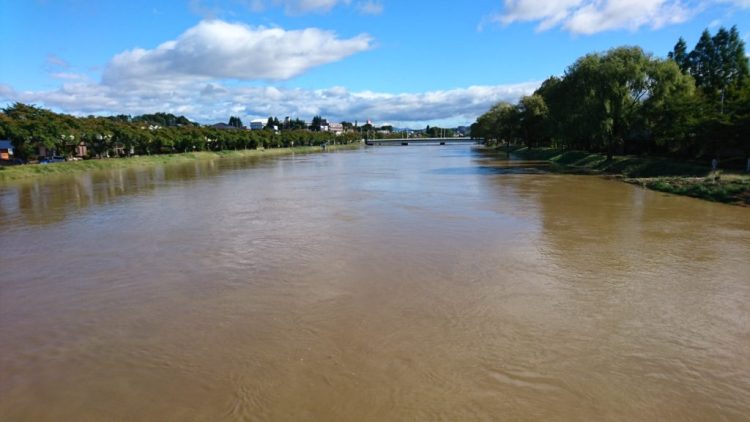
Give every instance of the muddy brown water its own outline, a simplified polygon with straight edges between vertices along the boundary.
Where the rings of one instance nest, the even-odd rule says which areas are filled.
[[[264,159],[226,159],[163,167],[91,173],[0,187],[0,421],[215,420],[747,420],[750,410],[750,210],[653,192],[598,177],[545,174],[540,163],[509,162],[470,146],[370,148],[343,152]]]

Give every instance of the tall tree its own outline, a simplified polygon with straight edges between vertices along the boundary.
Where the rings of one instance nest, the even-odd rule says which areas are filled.
[[[520,123],[521,128],[528,147],[539,146],[543,141],[549,137],[548,132],[548,123],[549,111],[544,99],[541,95],[536,94],[522,97],[519,103]]]
[[[242,122],[240,117],[236,116],[231,116],[229,120],[228,125],[237,128],[242,128],[243,126]]]
[[[649,58],[639,47],[621,47],[609,51],[604,55],[588,55],[574,64],[566,76],[575,79],[578,84],[589,88],[584,102],[591,105],[591,111],[588,115],[596,138],[605,144],[608,160],[611,160],[616,150],[624,145],[627,133],[644,96],[647,92],[647,71],[649,64]]]
[[[675,45],[672,51],[668,53],[668,57],[674,61],[683,72],[689,72],[689,62],[687,49],[687,45],[684,39],[681,36],[678,41]]]
[[[723,114],[727,96],[742,86],[743,82],[748,76],[748,59],[745,53],[745,45],[735,25],[728,31],[722,26],[712,38],[708,30],[704,30],[695,48],[688,56],[690,73],[695,79],[696,85],[707,98],[718,106],[719,113]]]
[[[690,52],[688,56],[690,73],[695,79],[696,86],[704,90],[710,89],[715,78],[714,74],[715,70],[715,50],[712,37],[710,33],[706,28],[702,33],[700,38],[694,49]]]

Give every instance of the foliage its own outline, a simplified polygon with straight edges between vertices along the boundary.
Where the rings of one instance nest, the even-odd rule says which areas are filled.
[[[471,137],[481,137],[491,142],[579,150],[606,154],[609,161],[616,154],[653,154],[685,158],[736,157],[750,155],[750,78],[744,44],[736,27],[727,30],[721,27],[714,36],[705,30],[695,48],[689,52],[685,41],[681,37],[667,59],[656,58],[637,47],[619,47],[606,52],[589,54],[576,60],[561,77],[549,77],[531,96],[523,97],[517,104],[499,103],[478,118],[471,128]]]
[[[229,120],[228,125],[239,129],[244,127],[241,118],[237,116],[231,116]]]
[[[224,157],[244,158],[249,157],[266,157],[292,153],[300,154],[317,152],[321,151],[320,147],[296,147],[292,148],[284,148],[260,150],[240,150],[195,152],[176,154],[167,154],[132,157],[124,159],[94,160],[74,161],[45,165],[0,166],[0,183],[33,178],[38,176],[71,174],[93,170],[106,170],[169,164],[176,164],[204,160],[211,160]],[[354,144],[329,147],[333,149],[357,147]]]
[[[147,114],[136,117],[132,119],[135,122],[147,123],[164,127],[193,126],[198,126],[197,123],[192,122],[183,116],[176,116],[170,113],[164,113],[160,112],[153,114]],[[116,116],[120,119],[124,116],[120,116]]]
[[[211,127],[202,127],[181,116],[159,113],[131,118],[127,116],[103,117],[75,117],[20,103],[17,103],[2,110],[0,114],[0,136],[12,140],[18,158],[34,161],[40,153],[40,147],[44,147],[46,155],[60,155],[73,156],[76,148],[81,142],[87,146],[88,158],[138,155],[167,154],[179,152],[231,150],[301,146],[315,146],[325,143],[346,144],[361,140],[360,134],[346,133],[337,136],[326,132],[311,132],[307,130],[294,128],[278,133],[270,130],[254,131],[238,129],[222,130]],[[232,117],[229,124],[237,128],[243,127],[239,117]],[[278,123],[278,119],[271,119],[272,124]]]

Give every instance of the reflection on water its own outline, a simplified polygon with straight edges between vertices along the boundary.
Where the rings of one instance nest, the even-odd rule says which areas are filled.
[[[34,225],[57,223],[91,206],[102,206],[115,203],[121,196],[138,195],[151,195],[156,188],[168,186],[172,183],[187,183],[209,177],[217,176],[222,172],[243,169],[251,165],[256,165],[261,158],[255,157],[231,159],[199,160],[185,164],[176,164],[152,167],[114,169],[97,171],[39,179],[8,184],[4,190],[0,190],[0,215],[7,218],[21,218],[18,222],[14,221],[10,226],[20,223]]]
[[[250,160],[219,160],[156,168],[118,170],[10,186],[0,189],[0,213],[7,225],[0,233],[2,275],[0,286],[0,420],[298,420],[529,419],[584,420],[740,420],[750,413],[750,219],[746,209],[661,194],[594,177],[545,174],[542,163],[510,162],[470,146],[373,148],[337,153]]]

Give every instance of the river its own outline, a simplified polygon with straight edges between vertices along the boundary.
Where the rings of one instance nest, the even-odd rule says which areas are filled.
[[[750,209],[657,193],[601,177],[547,174],[541,163],[508,162],[472,145],[385,147],[260,159],[225,159],[162,167],[115,170],[0,186],[0,419],[9,421],[188,420],[705,420],[741,420],[750,416]]]

